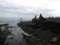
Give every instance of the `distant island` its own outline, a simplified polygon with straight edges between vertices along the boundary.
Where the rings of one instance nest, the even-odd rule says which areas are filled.
[[[52,17],[44,18],[41,13],[38,19],[35,14],[35,17],[30,21],[23,22],[21,21],[20,23],[16,24],[23,29],[26,33],[30,34],[30,36],[28,36],[24,34],[21,35],[23,35],[25,40],[26,40],[29,45],[52,45],[53,44],[60,45],[59,42],[60,44],[60,37],[59,39],[60,35],[59,37],[60,33],[60,18],[56,18]],[[51,40],[54,39],[54,36],[57,40],[55,42]]]

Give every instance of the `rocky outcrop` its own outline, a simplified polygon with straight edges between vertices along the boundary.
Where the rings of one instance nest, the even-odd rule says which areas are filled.
[[[3,26],[7,27],[5,26],[9,24],[2,24],[1,26],[0,24],[0,45],[5,45],[4,42],[5,42],[8,35],[11,35],[11,33],[7,28],[3,30],[1,28]]]
[[[55,37],[58,37],[59,34],[60,36],[60,22],[54,21],[55,20],[52,21],[47,18],[44,18],[41,14],[40,17],[36,19],[35,18],[33,23],[33,20],[31,21],[24,22],[18,23],[18,27],[19,26],[26,32],[32,35],[31,37],[29,36],[23,35],[27,41],[30,45],[53,45],[51,43],[54,41],[50,41]],[[57,42],[53,43],[57,45],[59,43]],[[56,39],[60,40],[58,38]]]

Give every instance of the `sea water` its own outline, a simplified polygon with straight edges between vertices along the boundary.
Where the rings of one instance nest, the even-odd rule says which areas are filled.
[[[2,19],[1,17],[0,22],[1,23],[5,23],[10,24],[8,25],[12,27],[8,29],[10,30],[9,31],[13,34],[12,35],[8,35],[6,40],[5,43],[7,45],[27,45],[27,44],[23,38],[22,34],[20,33],[26,33],[16,24],[20,22],[21,21],[16,18],[10,18],[12,19],[8,18],[6,18]]]

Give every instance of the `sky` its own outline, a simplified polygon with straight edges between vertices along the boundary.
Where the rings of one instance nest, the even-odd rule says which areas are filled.
[[[42,15],[46,17],[51,16],[55,16],[53,17],[58,16],[60,16],[60,0],[0,0],[0,17],[8,17],[9,18],[10,17],[15,18],[13,17],[22,18],[31,18],[35,15],[39,16],[40,13],[42,13]]]

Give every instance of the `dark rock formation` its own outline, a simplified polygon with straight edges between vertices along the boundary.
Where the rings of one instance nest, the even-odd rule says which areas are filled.
[[[7,24],[3,24],[1,25],[0,26],[0,45],[5,45],[4,42],[5,42],[8,35],[11,35],[11,33],[8,29],[2,30],[1,27],[4,26],[6,27]]]
[[[49,40],[52,40],[55,36],[58,37],[59,34],[60,36],[60,22],[57,21],[57,19],[53,18],[55,20],[52,20],[52,18],[44,18],[41,13],[39,18],[33,18],[33,20],[31,21],[18,23],[18,27],[19,26],[26,32],[30,34],[32,34],[32,36],[31,37],[23,35],[24,36],[26,40],[29,40],[27,42],[31,45],[52,45],[51,42],[53,42]],[[53,43],[57,45],[57,42]],[[59,39],[57,38],[59,41],[60,37]],[[35,15],[35,17],[36,17],[36,16]]]

